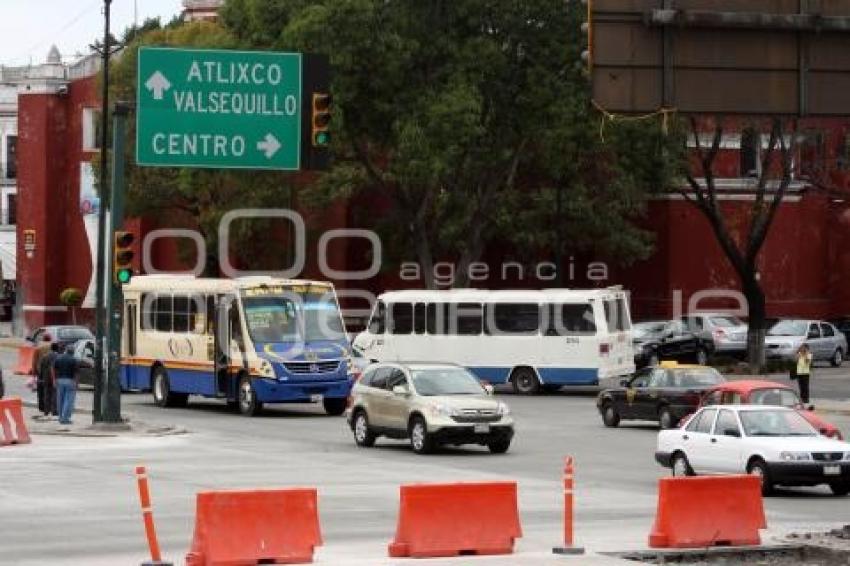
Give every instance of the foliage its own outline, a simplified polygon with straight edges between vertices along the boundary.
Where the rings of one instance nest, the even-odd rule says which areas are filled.
[[[647,255],[651,239],[629,221],[642,210],[647,194],[666,184],[662,146],[666,143],[654,124],[634,123],[603,141],[589,103],[586,79],[576,64],[580,54],[579,3],[560,0],[488,0],[403,2],[378,0],[275,0],[228,0],[221,18],[241,47],[327,53],[333,72],[335,166],[309,189],[304,199],[319,207],[335,199],[361,194],[386,200],[390,206],[373,225],[381,229],[391,252],[414,250],[426,274],[435,258],[455,258],[462,266],[479,258],[486,244],[497,237],[521,247],[536,246],[538,253],[552,246],[555,225],[563,225],[564,237],[585,250],[627,260]],[[563,218],[553,217],[554,188],[562,185],[565,202]]]
[[[72,287],[64,289],[60,294],[59,299],[61,304],[68,307],[77,307],[81,305],[83,300],[83,295],[80,289]]]

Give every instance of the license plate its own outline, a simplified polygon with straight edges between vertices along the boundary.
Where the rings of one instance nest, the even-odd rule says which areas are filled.
[[[489,433],[490,431],[490,426],[487,424],[475,424],[474,427],[474,433],[480,434],[483,433]]]
[[[324,397],[320,394],[312,394],[310,397],[310,401],[314,403],[322,402],[323,398]]]
[[[823,467],[823,471],[824,475],[841,475],[841,467],[837,465],[828,465]]]

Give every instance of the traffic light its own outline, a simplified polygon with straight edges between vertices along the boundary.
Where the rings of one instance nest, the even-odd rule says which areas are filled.
[[[593,0],[582,0],[581,3],[585,8],[585,12],[581,26],[581,31],[584,38],[584,48],[581,53],[581,61],[584,72],[588,74],[592,73],[593,67],[593,8],[592,4]]]
[[[133,233],[125,231],[114,231],[113,262],[113,280],[115,284],[120,285],[128,283],[132,277],[133,273],[132,268],[132,263],[134,256],[134,251],[129,247],[133,244],[135,237]]]
[[[311,143],[313,147],[322,148],[329,146],[330,142],[330,137],[329,126],[331,117],[330,112],[331,96],[327,93],[312,93],[312,116]]]

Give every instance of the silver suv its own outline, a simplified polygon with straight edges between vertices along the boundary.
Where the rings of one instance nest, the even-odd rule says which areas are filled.
[[[351,405],[346,415],[357,445],[371,447],[379,436],[401,439],[409,438],[413,451],[420,454],[431,452],[438,445],[478,444],[487,446],[494,454],[508,451],[514,432],[513,422],[508,405],[492,398],[492,388],[483,386],[469,371],[457,365],[428,363],[414,364],[378,363],[369,367],[353,388]]]

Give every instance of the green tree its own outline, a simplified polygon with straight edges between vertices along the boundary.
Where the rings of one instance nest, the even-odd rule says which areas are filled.
[[[580,243],[583,248],[624,260],[644,257],[652,247],[649,235],[635,228],[628,220],[641,211],[649,189],[662,187],[667,169],[661,162],[663,138],[655,126],[636,122],[606,142],[599,138],[599,124],[591,116],[586,79],[575,63],[579,60],[578,3],[559,0],[425,0],[417,2],[374,0],[228,0],[221,13],[223,24],[243,48],[293,50],[328,54],[332,66],[334,106],[334,166],[304,196],[319,205],[363,191],[381,195],[391,203],[390,211],[377,220],[391,251],[414,250],[427,286],[434,287],[433,264],[439,257],[458,261],[459,285],[465,285],[467,268],[496,236],[519,245],[552,249],[555,231],[540,228],[565,225],[561,237]],[[552,217],[555,187],[562,187],[566,207],[561,218]]]

